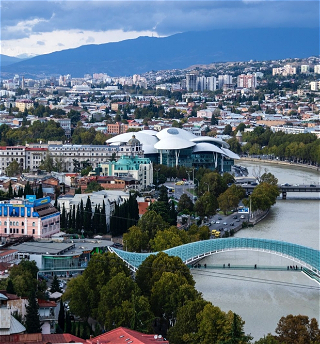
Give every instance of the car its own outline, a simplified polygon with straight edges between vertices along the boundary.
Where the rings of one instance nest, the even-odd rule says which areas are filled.
[[[236,222],[240,222],[240,219],[237,219]]]
[[[310,187],[316,187],[316,185],[314,184],[310,184]]]
[[[233,221],[231,224],[230,222],[230,226],[234,226],[234,225]]]
[[[223,225],[227,225],[227,222],[223,222]]]
[[[240,218],[243,219],[246,217],[243,215],[241,215]]]
[[[259,184],[255,182],[254,182],[250,184],[253,186],[257,186]]]
[[[211,221],[211,225],[215,224],[217,222],[215,221]]]
[[[280,185],[282,186],[292,186],[290,184],[286,183],[282,184]]]
[[[184,182],[183,181],[179,181],[174,184],[176,185],[184,185]]]
[[[218,217],[218,220],[222,220],[222,218],[220,217]]]
[[[234,214],[233,219],[237,219],[237,215],[235,215]]]
[[[220,224],[220,221],[217,221],[214,223],[219,224]]]

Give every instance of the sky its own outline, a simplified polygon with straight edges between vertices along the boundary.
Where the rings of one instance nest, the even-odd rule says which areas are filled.
[[[189,31],[209,30],[225,28],[246,28],[319,27],[319,0],[288,1],[266,0],[253,1],[249,0],[187,1],[178,0],[174,1],[160,1],[156,0],[144,1],[109,1],[105,0],[95,1],[91,0],[79,1],[70,0],[56,1],[26,1],[14,0],[8,1],[0,0],[1,20],[1,29],[0,33],[1,45],[0,53],[11,56],[22,57],[33,56],[76,47],[89,44],[99,44],[136,38],[142,36],[164,37],[177,33]]]

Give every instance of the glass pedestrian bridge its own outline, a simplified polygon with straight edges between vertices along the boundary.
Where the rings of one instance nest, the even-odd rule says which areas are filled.
[[[164,252],[171,256],[179,256],[185,264],[192,264],[207,256],[220,253],[227,251],[242,250],[260,251],[288,258],[302,266],[311,270],[320,277],[320,251],[308,247],[286,242],[273,240],[252,238],[225,238],[221,239],[214,239],[195,242],[179,246],[165,250]],[[128,252],[111,247],[108,248],[124,261],[125,261],[131,270],[136,271],[144,260],[151,254],[156,254],[159,252],[145,253],[140,253]]]

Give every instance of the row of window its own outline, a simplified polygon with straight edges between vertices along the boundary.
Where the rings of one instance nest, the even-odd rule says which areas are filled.
[[[10,226],[14,225],[12,226],[19,226],[19,221],[10,221],[9,225],[10,223]],[[35,226],[36,225],[35,222],[32,222],[32,226]],[[6,226],[7,225],[7,221],[4,221],[4,225]],[[24,222],[22,220],[21,225],[22,226],[24,226]],[[2,221],[0,221],[0,225],[2,225]]]
[[[9,231],[10,234],[19,234],[19,228],[10,228]],[[21,234],[24,234],[24,228],[21,229]],[[7,228],[4,228],[4,233],[7,233]],[[32,229],[32,234],[35,234],[35,229]]]

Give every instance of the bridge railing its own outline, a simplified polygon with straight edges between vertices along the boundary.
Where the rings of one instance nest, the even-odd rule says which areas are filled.
[[[307,247],[291,243],[267,239],[247,238],[222,238],[224,239],[207,240],[190,243],[165,250],[164,252],[171,256],[179,256],[185,264],[198,260],[203,257],[225,251],[236,250],[249,250],[264,251],[286,257],[303,265],[311,269],[315,272],[320,275],[320,251]],[[159,252],[147,253],[136,253],[124,251],[109,247],[110,251],[115,253],[128,264],[131,269],[135,271],[150,254],[156,254]]]

